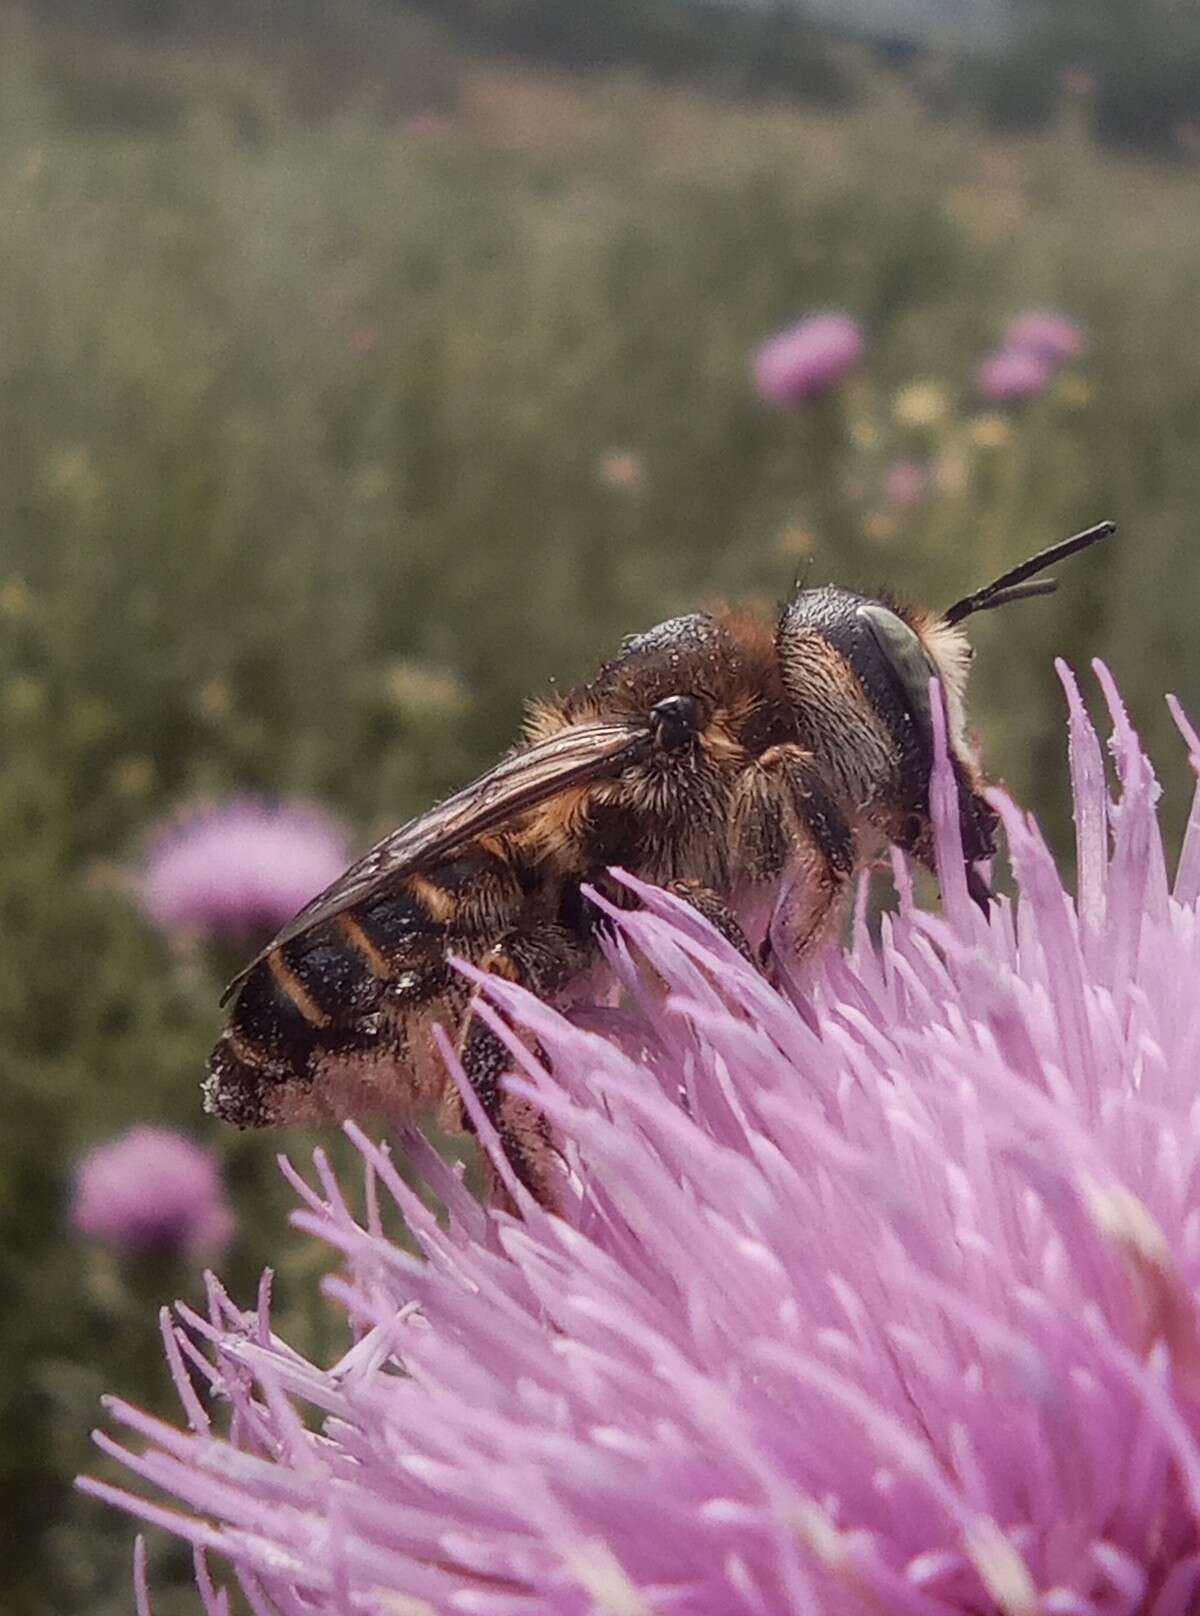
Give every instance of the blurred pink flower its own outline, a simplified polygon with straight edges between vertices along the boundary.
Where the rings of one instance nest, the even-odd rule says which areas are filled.
[[[1059,85],[1064,94],[1072,98],[1085,99],[1095,94],[1099,81],[1095,70],[1085,63],[1074,63],[1061,69],[1058,76]]]
[[[402,132],[413,140],[436,140],[452,132],[455,126],[452,118],[448,114],[432,111],[412,113],[402,121]]]
[[[1004,351],[1034,356],[1049,366],[1057,366],[1080,356],[1086,346],[1084,334],[1079,325],[1066,315],[1052,310],[1028,310],[1014,317],[1007,330],[1003,345]]]
[[[183,1135],[167,1128],[139,1126],[111,1141],[87,1151],[76,1168],[69,1218],[78,1232],[129,1255],[155,1251],[177,1252],[194,1258],[220,1255],[235,1232],[235,1219],[226,1197],[216,1156]]]
[[[802,403],[829,389],[857,366],[863,354],[865,345],[862,329],[852,317],[844,313],[828,312],[813,315],[766,340],[756,351],[753,362],[755,380],[761,397],[771,404],[786,406]]]
[[[1045,361],[1034,354],[1006,349],[1000,349],[987,356],[979,366],[976,375],[976,388],[980,397],[991,402],[1003,402],[1027,399],[1042,392],[1050,381],[1050,370]]]
[[[895,507],[906,508],[916,504],[923,496],[929,483],[929,470],[927,466],[910,459],[899,459],[888,467],[884,481],[884,492],[886,501]]]
[[[634,450],[612,449],[602,454],[597,461],[596,472],[599,481],[608,488],[624,491],[636,490],[644,481],[644,466],[641,456]]]
[[[362,357],[374,352],[380,345],[382,334],[381,328],[374,324],[366,324],[355,327],[349,334],[348,343],[351,352],[357,356]]]
[[[898,911],[870,926],[863,889],[848,950],[831,949],[798,986],[777,992],[689,908],[640,885],[641,910],[607,911],[625,1004],[591,1033],[495,977],[487,995],[528,1037],[512,1046],[518,1089],[546,1109],[569,1173],[557,1215],[520,1199],[523,1217],[483,1209],[419,1135],[400,1140],[443,1208],[432,1212],[381,1148],[349,1129],[367,1167],[364,1195],[343,1193],[321,1154],[313,1187],[287,1169],[304,1206],[295,1224],[340,1254],[347,1270],[326,1289],[350,1320],[349,1350],[329,1368],[306,1360],[273,1331],[268,1282],[246,1313],[212,1280],[206,1317],[181,1306],[162,1328],[188,1423],[182,1431],[115,1400],[108,1408],[135,1440],[97,1439],[152,1498],[89,1479],[86,1488],[197,1545],[205,1609],[221,1612],[203,1555],[224,1556],[257,1612],[650,1616],[1186,1616],[1200,1601],[1200,1119],[1195,1072],[1200,1026],[1200,796],[1172,876],[1158,827],[1156,781],[1104,669],[1119,793],[1110,795],[1104,751],[1065,669],[1078,868],[1067,884],[1031,818],[997,793],[1017,893],[980,912],[969,897],[940,707],[932,791],[942,908],[923,913],[897,856]],[[403,1212],[418,1252],[389,1239],[391,1200]],[[460,1073],[486,1146],[495,1140]],[[1196,768],[1200,743],[1180,716]]]
[[[349,861],[348,841],[341,827],[322,810],[305,803],[274,803],[247,795],[194,811],[160,829],[141,873],[140,892],[143,907],[152,920],[166,930],[242,940],[257,933],[273,931],[341,873]]]

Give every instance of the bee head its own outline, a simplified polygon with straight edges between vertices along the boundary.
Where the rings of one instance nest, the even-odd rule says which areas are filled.
[[[934,752],[929,682],[936,677],[947,707],[949,751],[959,787],[964,848],[970,861],[990,853],[995,818],[980,792],[978,766],[967,732],[965,693],[972,653],[962,623],[972,614],[1052,591],[1055,581],[1037,576],[1053,563],[1110,535],[1114,524],[1104,523],[1034,556],[941,612],[913,609],[835,588],[802,591],[783,615],[777,641],[783,679],[802,726],[831,763],[842,767],[845,789],[857,802],[884,802],[909,827],[899,840],[921,849],[928,847],[928,792]],[[862,697],[872,709],[870,721],[863,723]],[[838,654],[835,668],[822,648],[830,647]],[[840,705],[848,716],[839,724],[833,718]],[[855,677],[846,689],[846,670]]]
[[[971,655],[964,631],[937,614],[914,611],[885,598],[872,598],[835,587],[804,591],[795,598],[780,624],[778,644],[783,679],[804,732],[818,748],[828,734],[830,753],[835,745],[869,749],[871,735],[880,736],[889,760],[899,756],[910,799],[919,796],[932,760],[931,679],[936,678],[946,695],[951,751],[967,757],[965,690]],[[850,781],[852,794],[865,801],[891,768],[864,754],[861,760],[862,780]],[[861,713],[864,696],[871,709],[870,717]],[[847,715],[841,724],[835,716],[840,708]]]

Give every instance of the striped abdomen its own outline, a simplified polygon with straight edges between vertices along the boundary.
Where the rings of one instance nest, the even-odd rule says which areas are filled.
[[[378,1108],[410,1110],[440,1098],[445,1079],[427,1051],[428,1023],[454,1021],[461,1013],[467,992],[446,961],[449,953],[474,954],[518,919],[524,898],[510,867],[497,852],[477,848],[421,874],[410,874],[269,952],[250,972],[236,997],[228,1026],[214,1050],[205,1089],[207,1109],[240,1127],[327,1120]]]

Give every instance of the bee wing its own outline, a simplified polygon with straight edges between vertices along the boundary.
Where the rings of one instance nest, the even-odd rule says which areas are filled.
[[[225,1004],[252,970],[268,955],[312,927],[346,910],[398,876],[436,862],[461,844],[500,825],[570,787],[615,775],[642,756],[652,743],[649,729],[643,725],[609,723],[573,726],[508,755],[492,769],[426,813],[386,836],[298,913],[227,987],[221,1002]]]

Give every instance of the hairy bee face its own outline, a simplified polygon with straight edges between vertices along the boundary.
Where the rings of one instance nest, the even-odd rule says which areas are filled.
[[[928,838],[928,788],[934,755],[929,682],[936,677],[946,699],[951,756],[959,782],[964,832],[972,859],[986,857],[992,850],[994,820],[977,794],[977,764],[966,737],[965,688],[971,654],[963,632],[936,616],[833,587],[799,593],[782,617],[777,638],[783,678],[805,742],[821,757],[857,806],[876,805],[877,818],[891,836],[912,848],[922,847]]]

